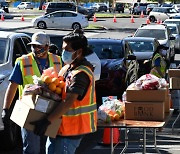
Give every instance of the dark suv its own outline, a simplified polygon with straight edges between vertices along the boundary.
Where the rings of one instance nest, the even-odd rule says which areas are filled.
[[[65,10],[74,11],[78,10],[78,12],[84,15],[88,18],[88,21],[93,15],[94,17],[94,13],[96,12],[87,9],[81,6],[77,6],[79,7],[77,9],[76,6],[74,3],[68,2],[49,2],[47,5],[45,12],[45,14],[46,14],[56,11]]]
[[[137,78],[138,72],[138,68],[139,66],[137,62],[136,57],[132,51],[127,43],[117,39],[97,38],[89,38],[88,41],[89,46],[97,55],[101,61],[101,74],[100,79],[96,81],[96,95],[98,106],[102,101],[102,97],[105,96],[118,96],[118,98],[121,98],[122,94],[130,83],[134,82]]]
[[[116,3],[116,5],[114,9],[113,10],[112,5],[110,5],[109,10],[109,12],[113,12],[117,11],[119,14],[120,12],[124,13],[124,4],[122,3]]]

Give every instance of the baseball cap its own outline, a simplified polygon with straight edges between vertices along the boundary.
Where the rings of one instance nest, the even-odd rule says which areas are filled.
[[[38,33],[34,33],[32,36],[32,39],[30,43],[27,44],[29,45],[34,45],[32,44],[37,45],[49,45],[50,43],[50,37],[44,32],[36,32]]]

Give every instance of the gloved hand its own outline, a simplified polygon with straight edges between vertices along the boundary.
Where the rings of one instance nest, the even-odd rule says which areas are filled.
[[[29,123],[35,126],[34,133],[37,135],[41,136],[45,134],[47,127],[51,124],[50,120],[49,122],[47,118],[43,118],[43,119],[37,121],[31,122]]]
[[[1,112],[1,117],[4,124],[5,125],[9,124],[10,118],[10,110],[8,109],[3,109],[2,114]]]

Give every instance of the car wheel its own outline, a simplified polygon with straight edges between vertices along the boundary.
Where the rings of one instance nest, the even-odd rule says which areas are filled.
[[[72,28],[73,30],[77,29],[81,29],[81,25],[78,23],[73,23]]]
[[[38,28],[43,29],[47,28],[46,25],[47,24],[43,21],[39,21],[37,25]]]
[[[156,20],[154,16],[150,16],[149,18],[150,22],[155,22]]]

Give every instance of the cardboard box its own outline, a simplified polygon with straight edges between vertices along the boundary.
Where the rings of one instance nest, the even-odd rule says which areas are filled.
[[[61,102],[51,100],[51,99],[46,98],[39,95],[23,95],[22,99],[21,101],[27,105],[32,109],[34,109],[41,112],[46,113],[50,113],[53,109],[57,107],[57,105]]]
[[[170,95],[166,95],[165,99],[164,106],[165,113],[169,113],[170,109],[170,107],[171,95],[169,94]]]
[[[171,77],[169,80],[169,88],[172,89],[180,89],[180,76],[179,78],[175,77]]]
[[[131,102],[132,101],[139,102],[143,102],[145,101],[150,102],[154,102],[154,101],[156,102],[165,101],[165,95],[167,95],[167,90],[166,88],[155,90],[139,90],[132,87],[128,87],[126,91],[126,100]]]
[[[180,69],[169,69],[168,72],[169,78],[174,77],[179,77],[180,79]]]
[[[46,113],[43,113],[30,108],[29,106],[18,100],[15,105],[10,118],[11,120],[21,127],[25,128],[32,131],[34,130],[34,125],[32,125],[29,123],[37,120],[39,120],[45,116],[46,116]],[[49,125],[45,133],[46,136],[51,136],[49,137],[55,138],[57,134],[61,121],[61,119],[58,119]]]
[[[165,116],[164,109],[164,102],[126,102],[125,105],[125,119],[130,120],[142,120],[147,121],[163,121],[164,119],[164,114]]]

